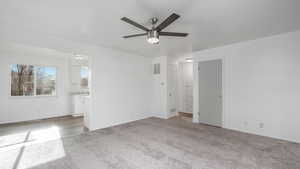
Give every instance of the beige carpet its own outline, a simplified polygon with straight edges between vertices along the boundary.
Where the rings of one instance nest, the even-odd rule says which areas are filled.
[[[58,139],[48,140],[44,142],[25,142],[0,148],[0,169],[15,169],[19,168],[38,169],[300,169],[300,145],[279,140],[236,132],[213,127],[195,124],[179,119],[172,119],[166,120],[155,118],[150,118],[126,124],[92,132],[88,132],[75,136]],[[24,135],[25,139],[31,136],[28,134]]]

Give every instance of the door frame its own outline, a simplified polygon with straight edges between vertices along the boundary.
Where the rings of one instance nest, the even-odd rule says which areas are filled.
[[[193,122],[196,123],[200,123],[199,120],[199,70],[199,63],[201,62],[217,60],[221,60],[222,68],[222,110],[221,115],[222,113],[222,121],[221,126],[222,128],[226,128],[226,108],[225,106],[227,102],[227,96],[225,91],[226,87],[226,85],[225,81],[227,76],[226,75],[226,61],[224,57],[220,56],[210,56],[208,57],[194,57],[193,70],[193,74],[194,78],[193,83],[193,98],[194,96],[193,103]]]
[[[183,72],[183,68],[185,64],[187,64],[187,62],[179,62],[178,65],[179,65],[178,70],[178,99],[177,98],[178,102],[178,106],[179,104],[178,108],[179,112],[182,112],[189,113],[193,114],[193,111],[189,112],[185,111],[186,110],[184,105],[184,86],[183,77],[184,79]],[[192,79],[191,83],[192,89],[193,91],[193,87],[194,83]],[[192,71],[193,71],[193,67],[194,67],[193,63],[188,63],[189,64],[193,64],[191,65],[192,67]],[[192,78],[194,78],[193,72],[192,73]],[[192,96],[194,95],[192,90]],[[192,110],[194,107],[195,106],[192,106]],[[192,103],[194,103],[193,101],[192,99]]]

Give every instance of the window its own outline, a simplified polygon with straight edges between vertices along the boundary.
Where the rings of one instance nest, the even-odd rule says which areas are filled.
[[[56,68],[52,67],[42,67],[38,66],[40,67],[36,67],[36,95],[55,95],[56,93],[56,88],[55,90],[56,82]]]
[[[56,95],[56,68],[54,67],[34,66],[32,65],[14,64],[10,66],[11,72],[11,96],[51,96]]]
[[[34,67],[30,65],[26,65],[14,64],[16,65],[11,65],[11,96],[33,96],[34,94]]]
[[[88,82],[89,72],[88,67],[81,67],[80,72],[80,87],[83,89],[88,89]]]

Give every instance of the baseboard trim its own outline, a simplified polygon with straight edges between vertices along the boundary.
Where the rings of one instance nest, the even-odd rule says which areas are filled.
[[[116,122],[112,124],[104,125],[99,127],[95,127],[93,126],[89,128],[89,131],[93,131],[107,128],[120,125],[136,121],[145,119],[153,117],[154,116],[144,116],[146,117],[142,117],[131,120],[127,120],[120,122]]]
[[[224,126],[224,129],[230,130],[243,133],[254,135],[265,137],[279,140],[289,142],[295,143],[299,144],[300,142],[300,140],[285,138],[278,136],[274,136],[262,134],[253,132],[240,129],[232,128],[225,128]]]
[[[0,125],[11,124],[17,123],[32,122],[44,120],[47,120],[55,118],[60,118],[69,117],[73,115],[71,114],[64,114],[66,115],[61,115],[53,116],[38,118],[37,119],[23,120],[12,121],[4,122],[0,122]]]

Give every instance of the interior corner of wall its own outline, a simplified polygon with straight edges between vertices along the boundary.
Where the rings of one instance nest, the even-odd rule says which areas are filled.
[[[167,113],[166,113],[160,112],[162,113],[157,113],[153,116],[155,117],[164,119],[168,119]]]

